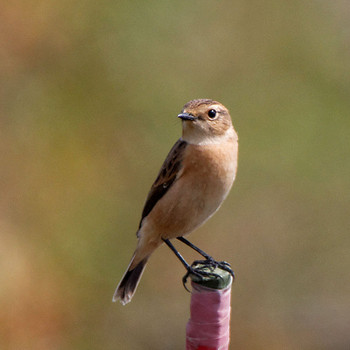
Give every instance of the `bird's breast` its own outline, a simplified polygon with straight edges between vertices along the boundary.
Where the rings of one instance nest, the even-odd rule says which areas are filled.
[[[187,145],[183,160],[182,168],[177,179],[166,194],[162,197],[145,220],[143,224],[142,231],[152,232],[157,231],[162,238],[173,238],[184,235],[189,233],[202,224],[215,213],[227,195],[231,187],[235,177],[237,165],[237,142],[228,142],[218,145]]]
[[[235,177],[237,166],[237,151],[238,153],[237,143],[231,141],[220,144],[204,145],[190,145],[186,148],[187,153],[184,158],[182,178],[183,176],[183,182],[188,184],[188,189],[199,201],[198,206],[203,207],[218,207],[227,195],[233,183]]]

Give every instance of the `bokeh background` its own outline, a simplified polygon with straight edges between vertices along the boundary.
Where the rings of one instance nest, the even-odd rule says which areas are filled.
[[[184,349],[190,296],[182,287],[183,268],[166,246],[160,248],[151,259],[133,301],[125,307],[110,302],[113,292],[128,263],[136,243],[135,234],[146,195],[169,149],[180,135],[181,126],[176,117],[185,102],[195,98],[212,98],[220,101],[229,108],[241,141],[238,176],[232,192],[219,212],[204,226],[191,235],[192,241],[218,258],[231,262],[237,275],[232,297],[231,349],[349,349],[350,339],[350,185],[350,10],[348,1],[210,0],[170,1],[13,0],[0,2],[0,160],[0,349],[30,349]],[[191,261],[198,256],[181,246],[182,253]]]

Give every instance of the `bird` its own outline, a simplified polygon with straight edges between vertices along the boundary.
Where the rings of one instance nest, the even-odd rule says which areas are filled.
[[[224,105],[217,101],[209,99],[194,99],[185,104],[181,112],[177,117],[182,120],[182,135],[171,149],[162,166],[150,190],[145,202],[137,233],[138,243],[127,269],[117,287],[113,297],[114,302],[118,300],[124,305],[130,302],[135,292],[146,265],[153,252],[165,242],[190,272],[192,270],[169,240],[177,239],[194,249],[210,261],[211,257],[195,246],[184,237],[196,229],[209,219],[219,208],[231,189],[236,176],[238,156],[238,136],[233,126],[229,111]]]

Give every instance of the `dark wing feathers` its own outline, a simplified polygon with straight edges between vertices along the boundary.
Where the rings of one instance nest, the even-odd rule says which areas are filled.
[[[141,227],[142,220],[148,215],[156,204],[164,195],[169,189],[175,180],[179,171],[180,171],[183,156],[187,143],[181,139],[179,139],[172,148],[163,164],[155,181],[152,186],[145,203],[140,223],[139,228]]]

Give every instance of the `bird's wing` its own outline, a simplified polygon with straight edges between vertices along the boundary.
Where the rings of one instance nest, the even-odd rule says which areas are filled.
[[[178,176],[179,172],[182,167],[182,161],[187,142],[179,139],[172,148],[169,153],[161,168],[157,177],[151,188],[146,200],[142,214],[142,217],[140,222],[139,229],[141,227],[142,221],[151,211],[156,204],[164,195],[169,189],[172,185]]]

